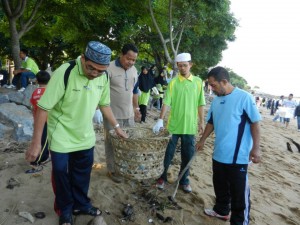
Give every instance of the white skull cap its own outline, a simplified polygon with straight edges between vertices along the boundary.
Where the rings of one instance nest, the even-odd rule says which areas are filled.
[[[190,53],[180,53],[182,54],[178,54],[175,59],[176,62],[186,62],[191,61],[191,57]]]

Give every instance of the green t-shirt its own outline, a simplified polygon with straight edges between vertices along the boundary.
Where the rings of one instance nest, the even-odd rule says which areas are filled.
[[[110,103],[110,99],[109,80],[107,76],[103,75],[93,80],[88,80],[84,74],[81,65],[80,57],[78,57],[75,66],[71,71],[68,81],[66,90],[65,92],[64,77],[65,70],[69,67],[68,63],[61,66],[54,72],[48,84],[45,92],[39,101],[38,106],[48,112],[48,131],[49,149],[56,152],[65,153],[88,149],[95,145],[95,135],[92,120],[97,106],[108,106]]]
[[[171,108],[167,127],[171,134],[188,134],[193,135],[197,133],[198,127],[198,106],[204,106],[205,104],[204,90],[203,89],[202,80],[198,77],[192,75],[187,79],[180,75],[179,75],[171,80],[165,93],[165,97],[163,103]]]
[[[35,61],[32,58],[28,57],[23,61],[22,62],[22,68],[29,70],[35,74],[37,74],[39,72],[39,68]]]

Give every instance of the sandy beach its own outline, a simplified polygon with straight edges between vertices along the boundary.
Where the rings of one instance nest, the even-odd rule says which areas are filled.
[[[213,137],[209,138],[203,152],[198,153],[191,166],[190,177],[193,192],[189,195],[178,189],[175,200],[182,209],[178,209],[168,202],[168,196],[172,195],[175,189],[175,183],[170,183],[165,191],[156,190],[154,179],[146,181],[142,183],[132,180],[125,179],[123,183],[117,185],[106,176],[106,170],[103,135],[103,130],[101,126],[95,125],[97,140],[95,148],[95,165],[92,172],[89,194],[93,204],[103,211],[102,217],[108,225],[127,224],[137,225],[156,224],[164,223],[155,215],[156,211],[165,218],[172,217],[171,221],[163,224],[188,225],[226,225],[230,223],[215,218],[207,217],[203,212],[204,208],[212,207],[214,203],[214,196],[211,167],[212,161]],[[261,140],[262,162],[258,164],[252,164],[249,168],[249,177],[251,189],[251,199],[252,203],[250,225],[300,225],[300,153],[290,139],[300,143],[300,133],[296,128],[296,120],[292,119],[290,125],[287,129],[278,122],[272,122],[272,118],[266,108],[259,108],[263,119],[261,123]],[[35,218],[35,225],[53,225],[58,224],[58,218],[53,209],[54,197],[51,184],[51,163],[46,164],[41,172],[36,174],[25,174],[25,170],[29,169],[29,165],[24,159],[24,153],[29,143],[17,143],[11,140],[2,140],[0,144],[0,203],[0,225],[20,225],[32,223],[17,214],[21,212],[28,212],[33,215],[37,212],[44,212],[46,217],[42,219]],[[177,153],[169,172],[170,181],[175,180],[179,169],[180,157]],[[137,126],[152,127],[159,112],[149,111],[146,124],[137,124]],[[121,214],[126,204],[133,205],[134,216],[128,220]],[[159,200],[162,210],[158,209],[154,210],[146,199],[149,194]],[[75,225],[85,225],[94,218],[88,216],[76,216]],[[290,143],[293,152],[287,151],[287,142]]]

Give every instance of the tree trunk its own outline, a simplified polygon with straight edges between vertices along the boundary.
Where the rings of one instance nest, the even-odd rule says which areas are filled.
[[[14,64],[15,69],[19,69],[21,66],[21,61],[19,56],[20,48],[20,42],[18,33],[17,28],[16,21],[14,20],[10,20],[9,27],[10,27],[11,41],[12,54],[13,58]]]

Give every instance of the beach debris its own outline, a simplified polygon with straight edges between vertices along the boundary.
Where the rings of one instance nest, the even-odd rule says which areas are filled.
[[[178,204],[174,197],[172,196],[168,196],[168,198],[170,202],[174,208],[174,209],[178,209],[179,210],[183,208],[179,205]]]
[[[148,221],[148,223],[153,223],[153,219],[151,218],[149,218]]]
[[[110,215],[110,212],[107,210],[105,210],[105,213],[108,215]]]
[[[285,143],[287,144],[287,150],[291,152],[293,152],[293,151],[289,142]]]
[[[6,188],[11,189],[13,189],[15,187],[19,187],[20,186],[20,182],[16,179],[15,178],[11,178],[7,181],[7,185]]]
[[[107,225],[107,224],[102,216],[98,216],[94,217],[91,221],[89,221],[87,225]]]
[[[293,139],[289,138],[292,143],[297,147],[298,151],[299,153],[300,151],[300,144],[294,141]]]
[[[34,217],[28,212],[19,212],[19,214],[18,215],[26,219],[32,223],[36,222],[35,221]]]
[[[297,147],[298,151],[299,153],[300,151],[300,144],[293,140],[292,138],[284,136],[286,138],[289,140]]]
[[[43,212],[38,212],[34,213],[34,216],[39,219],[42,219],[46,217],[46,214]]]
[[[122,220],[129,221],[127,220],[131,221],[134,221],[135,219],[135,213],[132,205],[130,204],[124,204],[123,203],[124,207],[122,211],[123,216],[125,216],[120,220],[124,221]]]
[[[164,216],[159,213],[156,213],[156,217],[160,220],[164,221],[165,217],[164,219]]]
[[[173,221],[173,218],[168,216],[169,217],[165,217],[159,213],[156,213],[157,218],[165,223]]]

